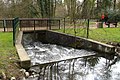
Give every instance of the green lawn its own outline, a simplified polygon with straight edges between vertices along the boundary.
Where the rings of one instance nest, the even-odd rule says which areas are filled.
[[[105,42],[120,42],[120,28],[97,28],[95,29],[90,29],[89,32],[89,38],[99,41],[107,43]],[[81,28],[77,28],[74,30],[73,28],[67,28],[65,31],[65,33],[75,35],[75,31],[76,31],[76,36],[86,37],[86,29]],[[65,30],[61,29],[56,31],[60,32],[63,32]]]
[[[15,60],[19,60],[18,59],[15,48],[13,45],[12,36],[12,32],[8,32],[4,33],[5,32],[0,32],[0,74],[2,72],[6,73],[7,77],[14,76],[12,75],[17,75],[15,71],[17,71],[18,67],[17,69],[15,62],[17,61]]]

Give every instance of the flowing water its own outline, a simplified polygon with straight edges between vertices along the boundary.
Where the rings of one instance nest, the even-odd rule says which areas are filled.
[[[26,79],[29,80],[120,80],[120,61],[119,57],[115,56],[111,60],[109,55],[108,58],[104,57],[102,57],[96,53],[92,51],[89,51],[81,49],[66,48],[61,46],[49,44],[43,44],[40,42],[33,42],[31,38],[27,37],[25,37],[24,42],[24,46],[27,52],[31,59],[32,66],[29,71],[31,71],[31,76]]]
[[[29,45],[25,46],[25,48],[27,52],[31,59],[32,63],[32,65],[42,64],[51,63],[62,61],[72,59],[83,57],[91,55],[95,55],[96,54],[92,51],[90,51],[92,52],[81,49],[81,50],[71,48],[67,48],[60,46],[49,44],[43,44],[40,42],[34,42],[33,45]]]

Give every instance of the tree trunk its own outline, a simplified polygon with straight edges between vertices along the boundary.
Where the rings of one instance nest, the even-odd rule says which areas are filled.
[[[114,5],[113,10],[116,10],[116,0],[114,0]]]

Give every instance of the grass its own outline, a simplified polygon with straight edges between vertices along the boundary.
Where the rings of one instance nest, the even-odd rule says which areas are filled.
[[[0,32],[0,73],[3,72],[8,76],[6,77],[17,76],[18,76],[18,70],[19,70],[16,63],[16,60],[18,60],[18,57],[17,56],[15,47],[13,45],[12,36],[12,32],[8,32],[4,33],[5,32]]]
[[[90,29],[89,32],[89,38],[92,39],[102,42],[106,43],[109,42],[120,42],[120,28],[119,27],[117,28],[102,28]],[[74,30],[73,28],[67,28],[65,31],[65,33],[75,35],[75,31],[76,31],[76,36],[86,37],[87,33],[86,35],[86,29],[82,28],[77,28]],[[63,32],[65,30],[61,29],[56,31],[60,32]]]

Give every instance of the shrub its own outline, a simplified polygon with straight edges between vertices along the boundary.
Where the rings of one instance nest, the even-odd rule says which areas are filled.
[[[108,11],[108,22],[119,22],[120,20],[120,11]]]

